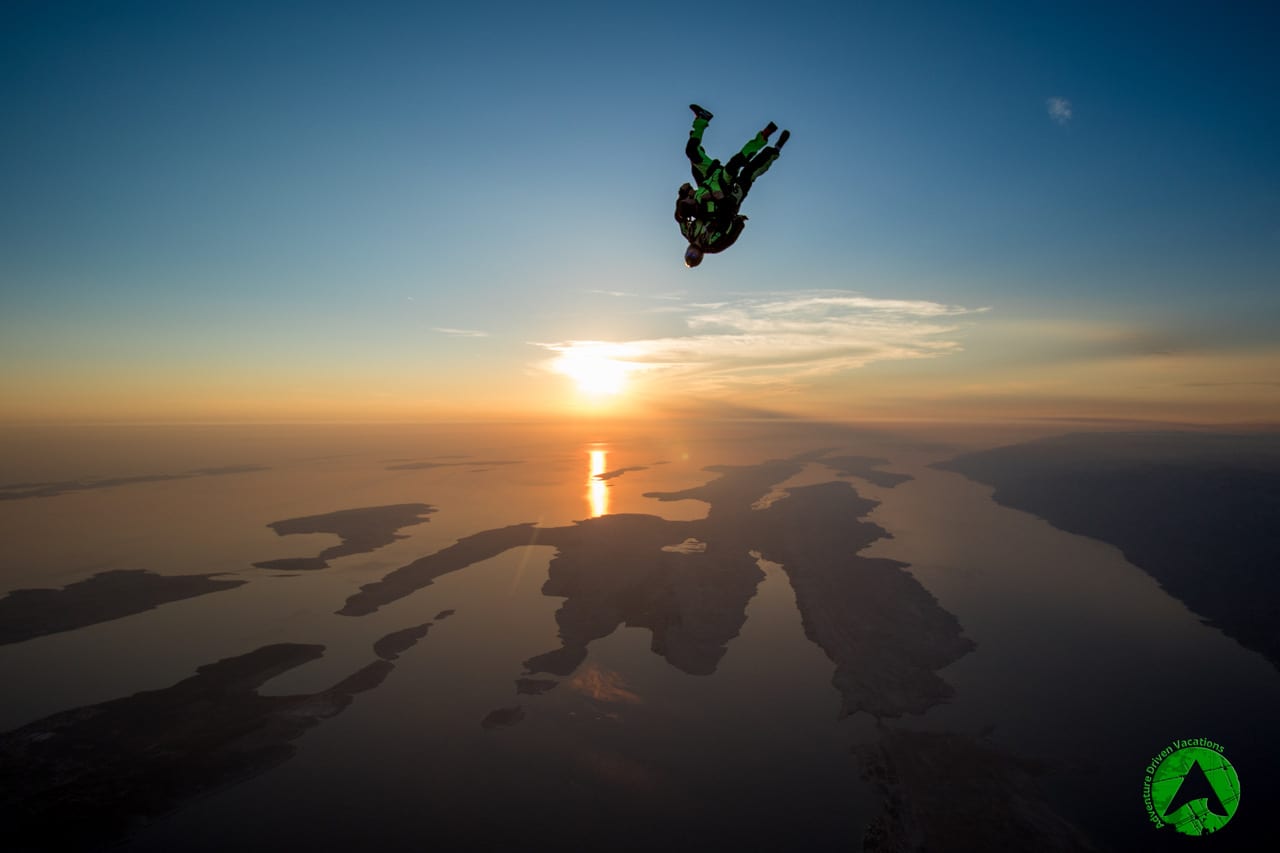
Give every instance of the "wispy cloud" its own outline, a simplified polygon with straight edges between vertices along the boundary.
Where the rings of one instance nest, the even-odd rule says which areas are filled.
[[[661,376],[664,388],[706,392],[735,386],[790,385],[885,360],[940,357],[962,349],[955,334],[961,327],[961,317],[983,311],[922,300],[878,299],[847,291],[813,291],[759,296],[711,304],[688,305],[685,335],[615,342],[578,340],[534,344],[557,355],[539,366],[552,371],[573,374],[568,368],[588,362],[606,361],[625,374]]]
[[[1071,102],[1068,99],[1060,97],[1051,97],[1046,100],[1046,106],[1049,117],[1056,123],[1062,126],[1068,125],[1073,116],[1073,110]]]
[[[645,294],[634,292],[600,289],[587,289],[582,292],[590,294],[611,296],[621,298],[632,298],[652,300],[679,300],[683,299],[684,295],[683,291],[679,292],[651,294]]]
[[[444,327],[432,327],[432,331],[457,337],[488,337],[489,333],[484,331],[463,329]]]

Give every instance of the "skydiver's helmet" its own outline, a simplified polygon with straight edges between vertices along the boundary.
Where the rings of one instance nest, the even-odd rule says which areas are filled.
[[[684,258],[685,264],[687,268],[693,268],[699,265],[703,258],[703,253],[701,249],[690,243],[685,253]]]

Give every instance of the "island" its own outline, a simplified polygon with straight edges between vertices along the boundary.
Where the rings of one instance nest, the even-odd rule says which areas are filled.
[[[352,555],[371,552],[404,537],[397,534],[402,528],[427,522],[426,516],[437,511],[429,504],[409,503],[351,509],[272,522],[267,526],[281,536],[300,534],[326,533],[338,536],[342,541],[313,557],[283,558],[253,563],[254,567],[281,570],[316,570],[328,567],[330,560]]]
[[[54,497],[68,492],[103,489],[147,483],[190,479],[194,478],[266,471],[267,467],[252,465],[231,465],[200,469],[174,474],[156,474],[96,479],[88,478],[66,481],[35,483],[19,483],[0,485],[0,500],[14,500],[38,497]]]
[[[586,659],[589,645],[624,626],[649,629],[652,651],[691,675],[711,675],[746,620],[746,609],[764,575],[756,555],[781,564],[795,591],[807,635],[835,664],[833,683],[843,698],[842,715],[864,711],[880,718],[918,712],[949,696],[949,688],[936,672],[974,647],[957,622],[899,562],[857,554],[886,532],[863,519],[876,505],[843,480],[786,490],[786,496],[763,509],[753,508],[761,496],[827,454],[820,450],[751,465],[707,468],[716,477],[704,485],[678,492],[647,494],[660,501],[695,499],[710,504],[706,518],[678,522],[647,514],[607,515],[549,529],[526,523],[479,532],[393,571],[352,594],[338,615],[365,616],[432,583],[435,579],[520,546],[547,545],[556,549],[542,593],[565,599],[556,616],[561,646],[525,659],[526,675],[571,676]],[[699,547],[670,547],[693,539]],[[834,466],[866,465],[836,459]]]
[[[101,573],[59,589],[41,588],[13,590],[0,599],[0,645],[19,642],[41,636],[68,631],[141,613],[167,603],[239,587],[247,581],[219,577],[215,574],[163,575],[145,570],[114,570]]]
[[[288,643],[275,644],[199,667],[194,675],[171,686],[51,715],[0,736],[0,815],[6,844],[21,849],[87,850],[99,848],[174,810],[188,800],[249,779],[291,758],[296,752],[295,739],[348,707],[356,695],[378,687],[395,667],[390,661],[424,636],[430,623],[391,633],[375,643],[376,659],[327,689],[311,694],[267,697],[257,690],[270,679],[323,656],[323,645]]]

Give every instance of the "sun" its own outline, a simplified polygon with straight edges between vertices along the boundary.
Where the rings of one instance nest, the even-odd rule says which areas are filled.
[[[575,349],[562,352],[556,363],[556,370],[572,379],[580,392],[594,396],[615,395],[624,390],[629,366],[625,363],[589,349]]]

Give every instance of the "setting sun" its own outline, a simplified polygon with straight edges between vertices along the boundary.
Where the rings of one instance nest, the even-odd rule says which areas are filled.
[[[554,369],[572,379],[581,393],[593,395],[615,395],[622,391],[626,383],[626,374],[630,368],[628,364],[610,357],[597,349],[587,348],[577,348],[562,352],[554,364]]]

